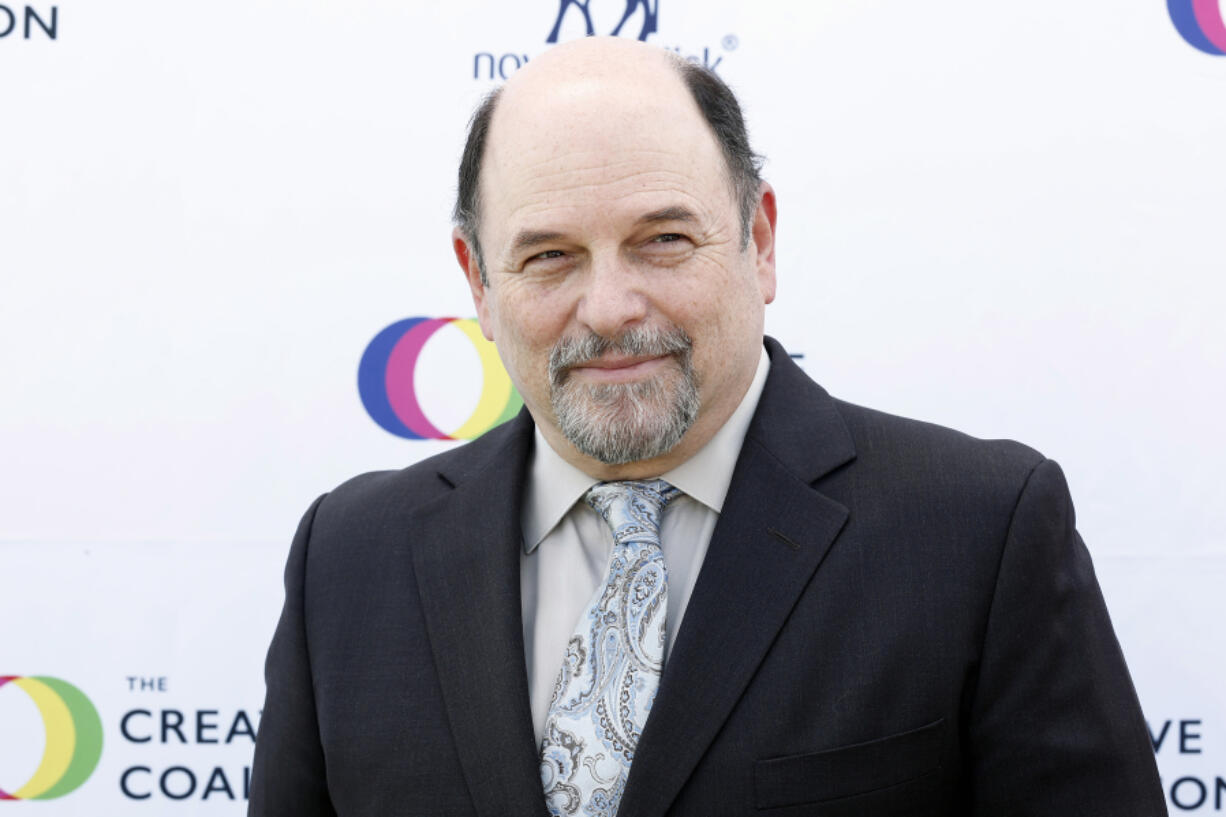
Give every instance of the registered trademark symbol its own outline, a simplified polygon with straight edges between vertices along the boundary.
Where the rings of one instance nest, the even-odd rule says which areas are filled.
[[[723,37],[721,43],[725,51],[731,51],[736,50],[739,45],[739,40],[737,36],[733,34],[730,34]]]

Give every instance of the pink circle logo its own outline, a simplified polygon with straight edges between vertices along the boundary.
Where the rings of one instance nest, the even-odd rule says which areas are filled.
[[[502,364],[494,345],[484,338],[476,321],[472,319],[414,317],[393,323],[375,336],[363,354],[359,367],[358,380],[359,395],[368,413],[377,424],[388,432],[407,439],[457,440],[474,438],[514,416],[522,406],[522,402]],[[458,428],[448,433],[437,428],[423,413],[414,384],[417,363],[422,350],[436,332],[448,324],[465,333],[476,349],[482,363],[483,385],[480,398],[470,417]]]
[[[1192,46],[1205,53],[1219,56],[1226,55],[1226,22],[1219,0],[1168,0],[1168,9],[1172,20],[1180,35]]]

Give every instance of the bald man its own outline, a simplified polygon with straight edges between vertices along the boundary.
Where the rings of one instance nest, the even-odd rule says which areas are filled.
[[[638,42],[594,38],[557,47],[519,71],[473,120],[461,168],[453,245],[486,337],[494,342],[526,406],[518,417],[471,443],[398,472],[362,475],[315,501],[294,538],[286,571],[286,601],[266,663],[267,697],[257,745],[249,814],[291,817],[326,815],[827,815],[1136,816],[1165,814],[1149,739],[1057,466],[1017,442],[987,441],[842,403],[807,378],[763,331],[764,311],[775,295],[775,194],[759,175],[736,100],[717,77]]]

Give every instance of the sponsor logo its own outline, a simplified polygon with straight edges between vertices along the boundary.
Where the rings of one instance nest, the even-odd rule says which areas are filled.
[[[51,6],[49,10],[41,12],[30,6],[16,7],[0,4],[0,39],[11,36],[16,37],[20,36],[28,41],[34,36],[43,36],[56,41],[58,32],[58,6]]]
[[[396,322],[379,332],[366,348],[359,365],[358,388],[361,400],[370,417],[384,430],[406,439],[461,440],[472,439],[514,416],[523,404],[500,360],[494,345],[485,339],[475,319],[413,317]],[[479,356],[483,375],[483,384],[477,404],[468,419],[450,433],[441,432],[426,416],[418,398],[415,376],[420,355],[427,342],[446,325],[458,329],[471,341]]]
[[[1205,53],[1219,56],[1226,55],[1226,18],[1219,0],[1167,0],[1168,9],[1175,27],[1183,38],[1192,46]]]
[[[556,0],[557,10],[544,41],[547,45],[580,33],[590,36],[603,33],[646,41],[659,31],[659,0]],[[531,54],[518,48],[507,51],[491,50],[474,53],[472,76],[474,80],[504,80],[529,61]],[[740,41],[735,34],[723,36],[718,46],[687,47],[671,44],[663,46],[690,61],[716,72],[726,55],[738,47]],[[605,14],[616,13],[618,7],[623,8],[616,23],[612,25],[612,17],[605,18]]]
[[[251,748],[255,743],[260,711],[222,706],[187,706],[170,691],[170,677],[137,674],[125,677],[128,691],[143,700],[120,717],[109,766],[123,769],[118,775],[118,791],[130,801],[150,801],[163,814],[167,813],[166,806],[196,800],[204,802],[249,800],[251,784]],[[110,813],[131,813],[115,809]]]
[[[103,740],[102,724],[97,711],[90,700],[77,688],[66,681],[44,676],[0,676],[0,687],[10,684],[22,690],[33,700],[42,718],[46,736],[42,759],[32,777],[11,793],[0,790],[0,800],[47,800],[64,796],[81,786],[95,770],[101,755]]]
[[[1213,775],[1207,771],[1205,761],[1205,746],[1214,744],[1213,736],[1206,740],[1207,726],[1212,728],[1212,721],[1202,717],[1193,718],[1167,719],[1158,723],[1147,721],[1150,739],[1157,759],[1162,784],[1173,815],[1177,811],[1210,811],[1221,812],[1226,802],[1226,779],[1221,774]]]
[[[637,39],[645,42],[649,35],[657,31],[659,0],[625,0],[625,10],[615,28],[610,32],[611,36],[619,36],[627,22],[631,20],[637,10],[641,7],[643,12],[642,20]],[[555,22],[545,42],[552,44],[557,42],[560,29],[568,10],[573,7],[579,9],[586,25],[586,36],[592,36],[596,33],[589,10],[590,0],[559,0],[559,8]]]

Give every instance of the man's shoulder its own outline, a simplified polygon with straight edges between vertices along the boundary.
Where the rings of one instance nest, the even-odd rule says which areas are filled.
[[[940,488],[965,493],[974,492],[975,486],[991,491],[1002,490],[1013,495],[1024,485],[1036,468],[1048,460],[1043,454],[1029,446],[1011,439],[984,439],[938,424],[896,415],[834,398],[834,403],[853,441],[858,469],[871,474],[888,474],[892,482],[900,488],[923,486],[924,494]]]
[[[996,462],[1007,467],[1032,468],[1046,458],[1031,446],[1010,439],[977,437],[962,431],[932,422],[906,417],[832,398],[856,445],[857,453],[870,455],[881,452],[897,456],[940,457],[948,459]]]
[[[509,449],[526,435],[523,423],[531,423],[524,417],[519,417],[491,430],[480,437],[457,447],[428,457],[401,469],[367,472],[348,479],[329,492],[321,504],[320,511],[330,515],[373,517],[394,513],[398,515],[426,504],[447,493],[469,476],[489,467],[503,457],[511,456]]]
[[[808,460],[823,461],[819,474],[847,472],[875,478],[937,475],[941,482],[952,484],[988,480],[1016,484],[1046,460],[1044,456],[1031,447],[1009,439],[983,439],[934,423],[905,417],[849,402],[831,395],[793,362],[775,340],[766,338],[773,364],[751,435],[801,474]]]

